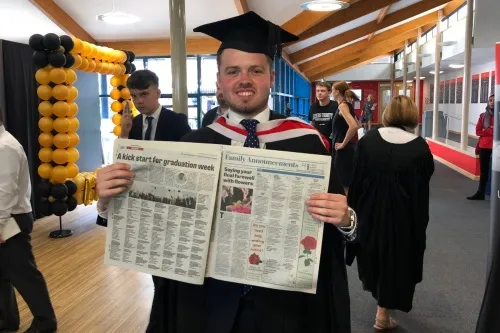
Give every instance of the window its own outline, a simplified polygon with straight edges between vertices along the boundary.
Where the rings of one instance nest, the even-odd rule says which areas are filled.
[[[457,12],[453,14],[448,18],[449,26],[450,27],[452,26],[457,22],[458,18],[458,14]]]
[[[146,65],[148,69],[156,73],[159,79],[159,88],[163,94],[172,94],[172,87],[171,64],[171,58],[151,58],[147,60]]]
[[[216,87],[215,83],[217,78],[217,74],[218,70],[216,61],[216,57],[201,57],[201,85],[200,87],[201,93],[211,93],[215,94],[216,90],[214,87]]]
[[[467,5],[466,5],[462,7],[461,7],[458,12],[458,20],[460,20],[466,17],[467,15]]]

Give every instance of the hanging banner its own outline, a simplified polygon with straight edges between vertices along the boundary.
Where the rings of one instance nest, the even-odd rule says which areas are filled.
[[[491,81],[490,94],[488,95],[491,95],[495,93],[495,71],[492,71],[491,76]]]
[[[480,99],[480,103],[488,103],[489,91],[489,79],[490,73],[488,72],[486,72],[481,74],[481,86]]]
[[[450,81],[448,80],[446,80],[444,86],[445,91],[444,92],[444,104],[449,104],[450,100]]]
[[[457,80],[453,79],[451,80],[450,81],[450,104],[455,104],[456,90],[456,81]]]
[[[472,76],[472,80],[471,99],[471,103],[473,104],[477,104],[479,101],[479,97],[480,75],[478,74],[476,74]]]
[[[456,104],[462,104],[463,86],[463,77],[459,77],[458,79],[457,77],[456,88]]]

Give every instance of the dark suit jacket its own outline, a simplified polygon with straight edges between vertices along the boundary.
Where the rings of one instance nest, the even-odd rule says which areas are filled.
[[[315,295],[296,292],[290,292],[264,288],[254,288],[250,294],[254,304],[253,311],[258,332],[287,333],[350,333],[350,308],[346,269],[344,259],[344,240],[337,228],[330,224],[325,224],[317,291]],[[236,319],[240,301],[241,285],[208,278],[202,286],[195,285],[169,280],[163,295],[163,313],[161,327],[157,332],[168,333],[230,333]],[[267,143],[265,149],[305,153],[330,155],[316,135],[307,135],[301,137]],[[231,140],[209,128],[202,128],[187,135],[181,141],[225,145],[231,145]],[[343,188],[335,172],[332,172],[328,192],[344,194]],[[280,119],[282,115],[272,113],[270,119]]]
[[[210,109],[204,116],[202,122],[202,127],[206,127],[213,123],[217,116],[219,107],[217,105],[217,107]]]
[[[179,114],[162,107],[160,115],[158,119],[154,141],[179,141],[185,135],[191,131],[187,121],[187,117],[183,114]],[[142,114],[134,118],[131,130],[128,139],[142,140],[143,120]],[[102,226],[107,226],[107,220],[98,216],[96,223]]]
[[[154,141],[179,141],[183,136],[191,131],[187,121],[187,117],[183,114],[179,114],[163,107],[162,107],[158,121]],[[143,126],[143,115],[134,118],[131,130],[128,139],[142,140]]]

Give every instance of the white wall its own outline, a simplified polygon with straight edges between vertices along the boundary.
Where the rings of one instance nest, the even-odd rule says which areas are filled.
[[[388,63],[375,63],[363,66],[350,70],[325,78],[326,81],[369,81],[390,80],[390,76],[391,72],[390,67],[392,66]]]
[[[462,104],[439,104],[439,110],[450,116],[449,117],[449,130],[461,132]],[[479,116],[486,108],[487,104],[476,103],[478,104],[470,104],[469,115],[469,135],[475,135],[475,126]],[[430,86],[434,81],[432,76],[424,80],[424,110],[433,110],[433,105],[429,103],[431,94],[434,92],[430,90]],[[480,65],[472,66],[471,71],[471,75],[480,74],[486,72],[490,72],[490,83],[488,87],[488,90],[491,84],[491,72],[495,70],[495,62],[491,62]],[[460,77],[463,77],[463,70],[457,70],[457,71],[440,75],[440,81],[444,81]],[[481,85],[479,88],[479,97],[481,93]]]

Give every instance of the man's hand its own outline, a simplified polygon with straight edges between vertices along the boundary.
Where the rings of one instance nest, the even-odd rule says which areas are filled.
[[[134,173],[130,171],[130,165],[123,163],[117,163],[105,167],[97,171],[96,186],[96,190],[100,200],[105,200],[103,201],[109,202],[110,198],[119,194],[127,190],[128,186],[132,184],[132,180],[134,176]]]
[[[323,193],[321,194],[314,194],[306,201],[307,209],[311,216],[325,223],[329,223],[339,227],[345,227],[350,225],[347,201],[346,196],[338,194]]]
[[[129,103],[126,103],[126,105],[122,113],[121,122],[120,121],[121,128],[121,132],[120,137],[123,138],[128,138],[130,132],[132,127],[132,120],[133,118],[132,113],[129,106]]]
[[[342,143],[335,143],[334,147],[336,151],[337,150],[341,150],[345,148],[344,144]]]

